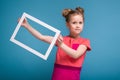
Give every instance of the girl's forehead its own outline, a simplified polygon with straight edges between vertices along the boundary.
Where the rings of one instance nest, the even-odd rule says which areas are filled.
[[[71,15],[70,18],[70,20],[75,19],[79,19],[79,20],[84,18],[81,16],[83,15]]]
[[[77,17],[75,16],[83,17],[82,14],[73,14],[69,17]]]

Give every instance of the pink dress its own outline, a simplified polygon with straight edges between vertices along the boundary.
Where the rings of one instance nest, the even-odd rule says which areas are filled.
[[[84,54],[77,59],[75,59],[71,57],[67,54],[60,48],[58,47],[57,53],[56,55],[56,59],[53,72],[52,79],[53,80],[80,80],[80,74],[81,68],[86,54],[86,50]],[[85,45],[87,47],[87,51],[91,50],[90,43],[88,39],[82,38],[81,37],[76,39],[74,39],[68,36],[66,36],[63,38],[63,42],[68,46],[71,47],[71,48],[76,50],[77,49],[79,45]]]

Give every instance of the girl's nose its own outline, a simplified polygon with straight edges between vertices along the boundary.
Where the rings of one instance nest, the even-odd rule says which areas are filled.
[[[79,28],[80,26],[80,24],[77,24],[76,27]]]

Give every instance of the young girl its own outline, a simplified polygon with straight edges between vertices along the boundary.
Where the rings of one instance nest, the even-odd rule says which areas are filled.
[[[75,10],[69,9],[64,9],[62,13],[62,14],[66,21],[66,26],[68,27],[69,31],[69,35],[67,36],[62,37],[61,34],[58,38],[56,42],[56,46],[58,47],[56,55],[56,60],[54,66],[53,74],[52,76],[52,80],[80,80],[80,73],[82,66],[86,53],[86,51],[92,50],[91,49],[89,40],[81,37],[80,34],[82,32],[84,23],[84,12],[83,8],[79,7],[78,6]],[[41,40],[48,43],[51,43],[53,38],[52,36],[43,35],[39,32],[30,26],[31,25],[27,22],[26,18],[21,25],[24,26],[32,35]]]

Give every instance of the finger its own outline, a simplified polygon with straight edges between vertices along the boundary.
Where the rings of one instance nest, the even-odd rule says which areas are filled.
[[[20,18],[18,18],[18,23],[20,20]]]
[[[63,38],[61,34],[59,38],[63,41]]]

